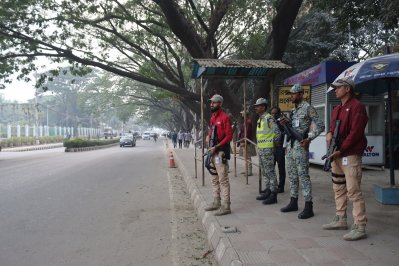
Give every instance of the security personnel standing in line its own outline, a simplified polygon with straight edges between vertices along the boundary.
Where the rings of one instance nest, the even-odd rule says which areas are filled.
[[[327,92],[334,90],[337,98],[341,100],[341,104],[334,108],[332,114],[331,125],[326,137],[327,144],[330,144],[337,120],[341,121],[338,130],[339,133],[336,141],[339,145],[338,149],[330,156],[332,168],[332,178],[336,209],[336,215],[330,223],[322,225],[324,230],[345,230],[348,228],[346,211],[349,199],[353,204],[352,210],[354,223],[350,232],[344,235],[344,239],[350,241],[362,239],[367,237],[365,228],[367,223],[366,209],[364,197],[361,190],[362,168],[362,156],[367,144],[367,140],[365,134],[365,130],[368,120],[366,109],[362,103],[354,97],[354,91],[355,85],[353,79],[346,77],[333,82]]]
[[[299,219],[306,219],[314,217],[312,197],[312,187],[309,172],[309,158],[308,154],[310,142],[317,137],[320,133],[324,131],[325,125],[318,115],[314,107],[305,101],[303,99],[303,89],[301,85],[295,84],[290,90],[291,101],[296,104],[291,113],[291,121],[282,121],[293,128],[296,131],[303,136],[303,140],[299,141],[292,138],[289,146],[288,144],[286,159],[287,169],[290,181],[290,193],[291,199],[288,205],[281,209],[281,212],[289,212],[298,210],[298,201],[299,179],[301,179],[302,191],[305,201],[305,206],[303,211],[298,216]],[[312,122],[314,125],[311,129]]]
[[[274,163],[274,150],[276,147],[278,140],[280,136],[280,132],[274,118],[270,114],[266,112],[267,106],[267,100],[263,98],[259,98],[254,105],[255,111],[259,115],[256,130],[257,145],[259,152],[261,171],[264,177],[265,183],[265,189],[263,194],[260,195],[255,199],[259,200],[263,200],[262,204],[268,205],[277,203],[278,186]]]
[[[214,200],[212,204],[205,208],[205,211],[211,211],[218,210],[213,214],[216,216],[231,214],[230,203],[230,186],[228,174],[228,161],[230,158],[230,142],[233,136],[230,117],[222,110],[223,98],[221,95],[216,94],[209,100],[210,102],[212,115],[210,121],[210,132],[207,138],[209,142],[212,140],[214,146],[210,146],[208,151],[211,157],[210,163],[212,188],[213,190],[213,196]]]

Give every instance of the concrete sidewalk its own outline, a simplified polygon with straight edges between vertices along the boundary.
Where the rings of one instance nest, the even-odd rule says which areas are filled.
[[[233,160],[230,160],[231,203],[232,215],[214,217],[211,212],[204,212],[204,207],[212,201],[212,194],[209,173],[205,172],[205,186],[202,186],[201,162],[198,163],[198,178],[195,180],[194,159],[194,148],[186,149],[174,149],[175,159],[178,167],[184,176],[194,205],[207,232],[208,239],[214,251],[214,256],[219,265],[399,265],[399,206],[382,205],[374,199],[373,186],[377,184],[385,186],[389,184],[388,171],[372,170],[364,170],[362,186],[367,208],[368,222],[367,228],[368,238],[363,240],[351,242],[346,241],[341,238],[348,231],[330,231],[322,230],[321,225],[331,221],[335,213],[335,208],[330,174],[323,171],[317,166],[311,166],[310,173],[312,179],[315,217],[305,220],[301,220],[296,217],[303,208],[305,202],[300,194],[298,212],[283,213],[279,210],[289,202],[289,184],[288,179],[285,185],[285,193],[278,194],[278,204],[266,206],[254,198],[258,195],[258,175],[249,177],[249,185],[246,185],[245,176],[239,174],[234,178]],[[237,160],[237,173],[244,171],[244,164],[242,160]],[[348,224],[353,223],[350,204],[348,211]],[[254,173],[258,173],[258,168],[254,167]]]

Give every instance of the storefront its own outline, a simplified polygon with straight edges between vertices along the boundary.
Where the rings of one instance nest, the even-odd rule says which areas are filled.
[[[338,75],[350,66],[355,62],[338,62],[326,61],[286,79],[279,95],[279,104],[283,111],[287,111],[286,103],[284,100],[284,89],[296,83],[304,85],[309,85],[309,95],[308,100],[316,109],[319,115],[324,121],[327,129],[312,142],[309,149],[310,162],[321,165],[325,163],[321,158],[326,153],[327,149],[325,138],[326,132],[330,126],[331,116],[333,108],[341,103],[336,97],[334,93],[327,94],[326,91],[330,85]],[[384,94],[374,96],[365,94],[357,94],[356,97],[365,105],[369,117],[369,121],[366,128],[366,135],[368,142],[367,146],[363,154],[363,164],[379,166],[384,166],[385,162],[385,139],[384,135],[385,131],[384,114]]]

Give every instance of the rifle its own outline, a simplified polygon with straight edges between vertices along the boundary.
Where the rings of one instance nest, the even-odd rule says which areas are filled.
[[[300,142],[301,141],[304,139],[304,136],[295,130],[291,125],[283,123],[280,123],[280,124],[283,128],[287,136],[287,139],[295,139]],[[286,117],[283,115],[276,120],[280,122],[283,117],[283,119],[287,119]]]
[[[290,126],[286,124],[280,124],[283,126],[284,130],[287,135],[288,139],[295,139],[300,142],[301,141],[304,139],[304,136],[298,132]]]
[[[331,160],[329,157],[337,150],[339,145],[338,140],[339,129],[341,121],[337,119],[335,123],[335,126],[334,133],[326,154],[320,159],[324,160],[327,159],[324,164],[323,170],[326,171],[330,171],[331,167]]]
[[[212,167],[211,162],[211,155],[209,149],[208,149],[207,153],[203,156],[206,156],[205,165],[205,166],[211,175],[215,175],[217,174],[216,169],[215,167]],[[210,137],[208,148],[210,148],[216,146],[217,144],[216,126],[214,124],[211,129],[211,139]]]

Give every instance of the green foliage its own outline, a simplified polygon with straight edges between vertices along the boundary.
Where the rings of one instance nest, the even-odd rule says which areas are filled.
[[[315,65],[325,60],[347,60],[347,53],[341,53],[335,54],[337,50],[347,39],[336,28],[336,19],[328,13],[319,10],[309,9],[311,10],[304,11],[299,15],[292,31],[287,49],[283,60],[294,67],[294,72],[298,72]]]
[[[342,31],[346,31],[348,27],[348,23],[350,23],[352,29],[355,30],[359,29],[365,26],[370,22],[380,21],[384,25],[383,28],[388,29],[394,29],[398,27],[399,0],[353,0],[349,1],[345,0],[329,0],[327,1],[314,1],[314,4],[321,9],[330,11],[338,20],[338,28]]]
[[[64,147],[68,148],[80,148],[87,147],[100,146],[112,144],[117,143],[119,143],[119,139],[117,138],[113,139],[99,140],[89,140],[79,139],[65,140],[64,143]]]
[[[351,35],[351,44],[353,51],[352,59],[358,60],[364,57],[370,57],[375,56],[384,52],[384,47],[387,45],[393,46],[399,42],[399,0],[358,0],[346,1],[342,0],[316,1],[311,0],[314,6],[311,8],[315,11],[320,10],[327,12],[336,19],[334,30],[342,35],[341,39],[345,40],[349,40],[349,32]],[[343,47],[348,48],[348,43],[342,45],[339,49]]]
[[[42,144],[54,143],[58,143],[63,141],[63,137],[61,136],[49,136],[35,137],[31,136],[29,137],[13,137],[8,139],[6,138],[0,140],[0,146],[5,147],[14,147],[27,146],[36,145],[36,140],[39,140],[39,143]]]

